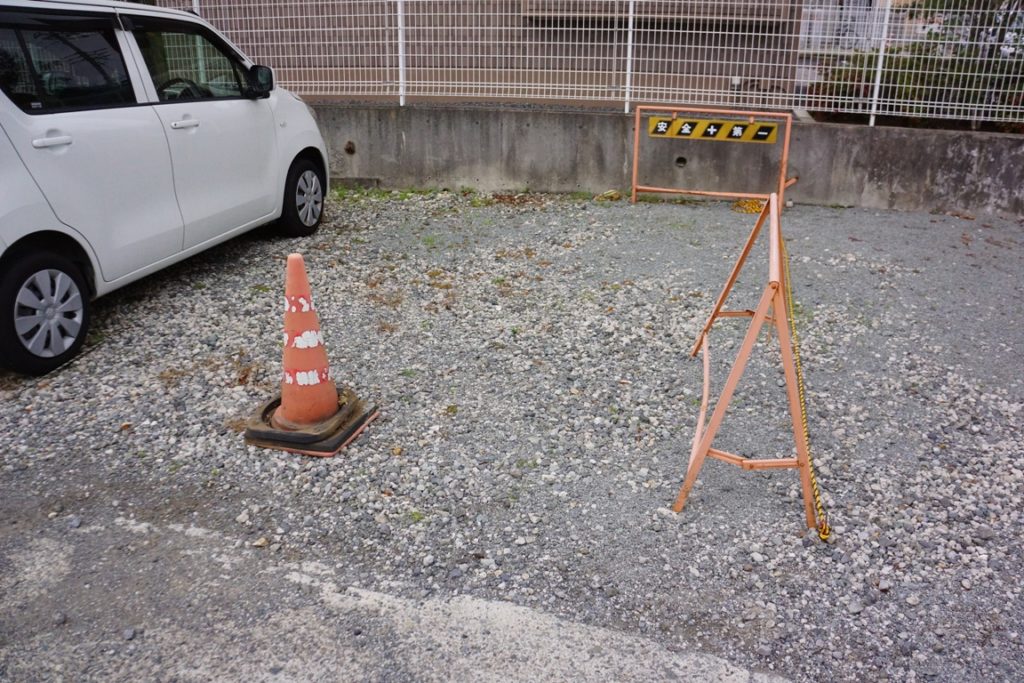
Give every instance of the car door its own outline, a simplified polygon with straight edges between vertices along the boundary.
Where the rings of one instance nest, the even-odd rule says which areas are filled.
[[[94,250],[105,281],[111,281],[182,251],[183,223],[175,197],[170,156],[160,119],[150,107],[137,105],[141,89],[133,60],[125,60],[127,44],[113,14],[40,11],[0,7],[0,89],[9,102],[0,102],[0,124],[59,220],[82,235]],[[136,84],[129,77],[134,71]]]
[[[230,231],[270,220],[278,200],[275,121],[266,99],[249,98],[246,66],[239,55],[214,33],[198,23],[132,15],[131,28],[152,83],[155,100],[153,107],[163,124],[171,152],[176,191],[184,222],[185,248],[189,248],[217,238]]]

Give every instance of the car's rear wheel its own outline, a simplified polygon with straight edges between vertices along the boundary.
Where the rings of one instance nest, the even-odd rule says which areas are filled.
[[[282,214],[279,224],[281,232],[288,236],[307,236],[315,233],[322,221],[325,197],[325,175],[319,166],[307,158],[300,158],[293,163],[287,176]]]
[[[0,280],[0,363],[11,370],[32,375],[42,375],[58,367],[76,355],[84,343],[90,319],[90,304],[86,284],[79,268],[64,256],[50,253],[33,253],[15,259]]]

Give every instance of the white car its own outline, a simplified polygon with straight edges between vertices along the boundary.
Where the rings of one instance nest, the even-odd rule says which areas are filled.
[[[135,4],[97,1],[0,0],[0,364],[19,372],[43,375],[78,353],[87,333],[91,300],[259,225],[277,221],[282,233],[295,236],[312,234],[321,222],[329,156],[310,109],[296,96],[274,85],[272,70],[252,62],[209,24],[188,13]]]

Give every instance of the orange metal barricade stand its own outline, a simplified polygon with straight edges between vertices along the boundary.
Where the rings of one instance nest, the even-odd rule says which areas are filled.
[[[639,148],[643,113],[648,112],[660,112],[670,114],[674,121],[680,113],[708,114],[715,116],[739,117],[752,125],[756,118],[778,120],[783,127],[782,151],[775,193],[779,196],[780,208],[784,203],[785,189],[797,181],[797,178],[786,178],[793,116],[789,113],[771,112],[760,112],[725,109],[676,107],[643,105],[635,107],[631,200],[632,204],[636,202],[638,192],[682,194],[735,199],[752,199],[767,200],[770,195],[764,193],[742,192],[709,191],[639,185]]]
[[[802,487],[806,522],[809,528],[817,527],[822,538],[827,538],[829,531],[823,508],[818,504],[819,520],[815,521],[815,502],[821,499],[816,493],[805,423],[803,399],[791,336],[790,317],[786,297],[788,272],[783,263],[783,245],[780,224],[780,197],[771,193],[755,224],[729,277],[691,351],[691,358],[703,351],[704,378],[701,406],[685,479],[672,509],[678,513],[684,506],[706,457],[712,457],[748,470],[798,468]],[[713,448],[713,441],[720,428],[736,387],[744,371],[757,338],[765,322],[774,325],[779,342],[796,453],[795,457],[764,459],[747,458]],[[716,319],[750,317],[751,321],[709,422],[705,425],[710,386],[710,363],[708,335]],[[768,281],[756,309],[743,311],[723,310],[725,302],[766,220],[769,224],[769,270]]]

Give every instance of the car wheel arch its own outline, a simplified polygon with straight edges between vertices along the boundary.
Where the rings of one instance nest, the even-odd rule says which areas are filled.
[[[23,236],[11,245],[0,258],[0,271],[5,271],[10,263],[27,254],[44,252],[59,255],[71,261],[80,271],[89,290],[89,298],[95,298],[98,293],[97,273],[92,260],[86,249],[76,240],[65,233],[54,231],[39,231]]]
[[[295,155],[289,167],[299,161],[304,159],[310,161],[319,167],[325,178],[329,177],[326,161],[322,156],[320,150],[315,147],[310,146],[303,149]],[[325,186],[324,190],[326,193],[327,189]]]

